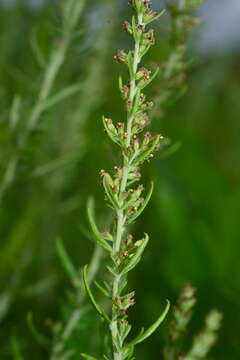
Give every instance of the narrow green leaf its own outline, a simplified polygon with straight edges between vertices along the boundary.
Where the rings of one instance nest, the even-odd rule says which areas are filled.
[[[149,237],[146,233],[144,238],[141,244],[137,249],[134,255],[130,258],[129,262],[125,265],[124,269],[121,271],[121,275],[123,275],[127,273],[133,269],[138,263],[140,260],[145,248],[146,247],[149,240]]]
[[[139,106],[139,101],[141,93],[141,89],[139,86],[136,91],[135,99],[132,111],[132,114],[135,115],[138,110]]]
[[[14,358],[14,360],[24,360],[24,358],[21,350],[22,344],[20,343],[20,339],[15,336],[11,336],[10,342]]]
[[[142,151],[134,160],[133,163],[134,165],[138,165],[140,162],[144,162],[149,156],[152,153],[156,150],[156,148],[160,141],[160,135],[155,135],[150,141],[148,145],[148,146],[147,150]]]
[[[37,35],[37,28],[36,28],[34,29],[33,29],[31,38],[30,39],[30,44],[32,49],[33,55],[34,55],[37,62],[40,68],[45,68],[46,64],[46,60],[44,56],[43,52],[39,44],[38,38]]]
[[[84,353],[81,353],[81,356],[86,359],[91,360],[98,360],[96,358]]]
[[[114,126],[113,123],[111,128],[107,126],[106,122],[106,118],[103,116],[102,118],[104,127],[108,135],[113,142],[119,145],[121,145],[121,142],[118,135],[117,131]]]
[[[153,74],[149,80],[144,82],[144,83],[141,87],[139,83],[139,85],[141,90],[142,90],[152,82],[158,74],[159,72],[159,67],[158,67]]]
[[[94,281],[94,282],[96,286],[106,297],[110,297],[110,295],[108,291],[96,281]]]
[[[145,21],[145,25],[146,25],[156,20],[161,17],[161,16],[165,14],[166,10],[167,9],[164,9],[154,17],[149,19],[148,21]]]
[[[9,125],[11,130],[13,130],[15,129],[20,118],[20,111],[22,100],[21,102],[21,97],[18,95],[16,95],[13,100],[12,105],[10,110],[9,119]]]
[[[88,265],[85,265],[83,269],[83,279],[86,291],[93,306],[99,314],[102,317],[107,321],[109,321],[109,319],[106,313],[97,303],[95,299],[88,283],[87,276],[87,271]]]
[[[39,333],[39,332],[36,328],[33,321],[33,315],[30,311],[27,315],[27,322],[30,330],[33,336],[39,345],[46,349],[49,349],[50,343],[50,342],[46,337]]]
[[[165,308],[163,312],[155,322],[145,331],[141,330],[140,334],[130,343],[130,345],[134,345],[138,344],[142,342],[153,334],[161,324],[164,320],[166,317],[170,307],[170,303],[167,299],[167,303]]]
[[[178,151],[181,146],[182,146],[182,143],[180,141],[176,141],[176,142],[162,150],[161,154],[160,152],[160,157],[162,158],[166,158]]]
[[[131,217],[130,216],[127,223],[130,224],[138,217],[139,217],[142,212],[143,212],[149,201],[152,195],[154,187],[154,183],[152,182],[151,181],[151,185],[148,193],[143,203],[139,209],[136,212],[135,211]]]
[[[69,276],[72,281],[73,281],[79,278],[78,273],[71,261],[69,256],[66,251],[65,247],[64,247],[62,239],[58,239],[56,243],[56,247],[59,258],[66,272]]]
[[[48,162],[32,170],[31,176],[36,177],[45,176],[45,175],[58,170],[64,168],[72,166],[78,159],[79,158],[75,155],[77,154],[68,154],[70,155],[65,155]]]
[[[106,267],[109,272],[115,276],[119,275],[117,274],[119,273],[116,273],[112,267],[108,265]]]
[[[90,225],[91,229],[99,245],[100,246],[106,250],[111,253],[112,252],[112,248],[108,243],[101,235],[100,231],[99,231],[94,219],[90,206],[89,208],[88,206],[87,211],[88,218]]]
[[[123,86],[123,82],[122,77],[123,76],[119,75],[119,90],[121,91]]]
[[[155,16],[154,19],[155,20],[159,18],[166,13],[166,11],[168,10],[164,9],[161,11],[159,12],[161,13],[157,13],[159,14]]]
[[[148,45],[142,49],[141,54],[141,58],[145,56],[150,49],[152,45],[153,44],[150,44]]]
[[[46,101],[42,104],[42,110],[47,110],[58,103],[71,96],[77,93],[81,88],[81,84],[75,84],[65,88],[57,93],[57,94],[51,97]]]
[[[103,176],[103,185],[107,196],[109,200],[115,209],[119,209],[120,207],[118,200],[111,187],[112,180],[109,174],[107,174]]]

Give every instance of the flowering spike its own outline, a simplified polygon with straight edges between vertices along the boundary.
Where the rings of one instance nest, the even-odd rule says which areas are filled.
[[[146,99],[143,89],[149,85],[157,76],[159,69],[155,70],[153,74],[150,70],[141,65],[144,56],[155,43],[154,30],[148,28],[148,24],[160,17],[163,13],[158,14],[152,11],[149,0],[129,0],[129,4],[136,10],[131,22],[125,21],[122,29],[132,36],[134,43],[134,49],[127,52],[120,49],[115,57],[116,62],[124,65],[128,68],[129,79],[124,83],[120,75],[119,80],[119,87],[121,95],[124,101],[127,114],[126,122],[120,122],[115,125],[111,119],[103,118],[103,123],[106,131],[111,140],[120,146],[122,158],[121,166],[115,166],[112,174],[101,170],[102,181],[108,205],[112,208],[115,214],[115,220],[111,230],[101,234],[93,222],[91,225],[100,246],[110,253],[111,264],[106,266],[111,276],[111,280],[107,287],[103,288],[98,284],[97,286],[103,294],[112,299],[112,309],[109,324],[112,346],[111,359],[116,360],[123,360],[132,359],[135,345],[145,340],[155,331],[165,318],[170,306],[168,301],[163,313],[146,331],[142,331],[134,341],[127,343],[127,337],[131,329],[127,319],[129,307],[134,305],[134,292],[122,294],[127,284],[127,275],[139,262],[149,241],[147,233],[142,239],[135,241],[128,231],[128,226],[138,218],[149,202],[153,191],[153,182],[146,196],[144,196],[144,189],[143,185],[133,186],[141,177],[140,168],[143,163],[150,160],[161,146],[163,139],[162,135],[152,135],[144,130],[150,123],[148,112],[153,107],[153,102]],[[102,309],[97,306],[91,292],[87,286],[87,291],[93,304],[102,317]]]

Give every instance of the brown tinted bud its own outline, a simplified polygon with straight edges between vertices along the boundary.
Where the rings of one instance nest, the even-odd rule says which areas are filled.
[[[132,35],[133,31],[132,33],[132,28],[129,22],[127,21],[125,21],[122,26],[123,30],[125,31],[131,35]]]
[[[141,68],[137,74],[138,78],[143,78],[144,81],[146,81],[150,79],[151,71],[145,68]]]
[[[117,63],[121,63],[125,65],[128,65],[128,55],[122,50],[118,50],[117,55],[114,56],[114,60],[115,59]]]

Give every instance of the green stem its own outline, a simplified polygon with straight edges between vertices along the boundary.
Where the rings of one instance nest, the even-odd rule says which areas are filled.
[[[113,300],[112,311],[112,319],[110,324],[110,328],[112,340],[118,338],[119,326],[119,315],[117,311],[114,304],[115,298],[121,295],[119,288],[121,281],[121,275],[115,275],[113,279],[112,302]],[[126,218],[124,214],[124,210],[121,209],[117,211],[117,225],[116,236],[115,241],[113,247],[113,257],[115,261],[117,268],[117,261],[121,248],[122,241],[125,230],[125,226]],[[134,105],[134,101],[136,98],[137,91],[136,84],[136,75],[138,70],[138,66],[141,60],[140,51],[140,40],[136,40],[134,50],[133,64],[131,73],[130,84],[130,94],[129,99]],[[132,166],[128,158],[123,155],[123,171],[120,189],[120,192],[125,192],[127,188],[128,177],[131,170]],[[132,123],[134,119],[133,106],[133,104],[131,110],[128,112],[127,125],[127,134],[126,147],[130,147],[132,136]],[[122,360],[123,356],[122,349],[116,350],[114,345],[114,341],[112,341],[113,345],[113,360]],[[143,20],[143,15],[138,13],[138,24],[142,24]]]
[[[138,39],[135,43],[134,56],[133,66],[132,73],[130,81],[130,100],[133,104],[137,89],[136,88],[136,79],[135,77],[137,72],[138,66],[141,60],[140,53],[139,55],[140,46],[140,42]],[[132,122],[134,118],[133,114],[131,111],[129,117],[128,115],[127,124],[127,141],[126,146],[129,146],[130,144],[132,133]],[[143,19],[143,15],[139,13],[138,18],[138,24],[142,24]]]

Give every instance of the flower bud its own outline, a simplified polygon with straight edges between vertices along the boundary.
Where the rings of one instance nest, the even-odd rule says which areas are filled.
[[[122,50],[118,50],[117,55],[114,56],[115,61],[118,63],[123,64],[128,66],[129,62],[128,61],[128,54],[126,53]]]
[[[122,26],[123,30],[127,32],[128,34],[132,35],[133,31],[132,32],[132,28],[129,22],[127,21],[125,21]]]

